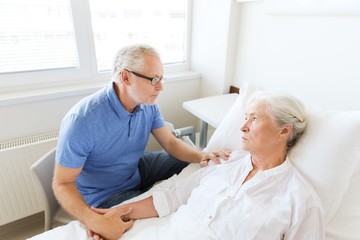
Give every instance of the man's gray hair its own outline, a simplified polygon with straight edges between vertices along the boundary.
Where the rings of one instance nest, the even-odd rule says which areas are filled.
[[[287,148],[288,150],[295,145],[298,140],[302,135],[305,129],[307,123],[306,120],[306,115],[305,108],[301,101],[291,95],[279,93],[260,92],[255,94],[249,99],[249,104],[258,100],[263,101],[266,105],[266,110],[268,115],[272,118],[274,122],[277,126],[282,127],[290,124],[294,127],[292,131],[287,142]]]
[[[146,44],[137,44],[133,45],[130,45],[125,47],[121,49],[117,52],[113,62],[112,76],[113,80],[119,82],[119,76],[124,69],[131,71],[141,71],[144,67],[144,56],[145,54],[149,54],[158,57],[160,57],[158,52],[152,47]]]

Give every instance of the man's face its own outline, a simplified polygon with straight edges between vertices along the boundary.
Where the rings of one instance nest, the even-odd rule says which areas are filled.
[[[131,83],[129,87],[129,91],[130,95],[133,99],[137,105],[142,104],[147,105],[151,105],[155,104],[156,100],[160,93],[163,89],[163,84],[164,83],[160,82],[155,86],[152,85],[150,80],[139,77],[134,74],[129,72],[129,79]],[[161,61],[158,57],[147,54],[144,57],[144,68],[140,71],[136,71],[136,73],[152,78],[163,78],[163,65]]]

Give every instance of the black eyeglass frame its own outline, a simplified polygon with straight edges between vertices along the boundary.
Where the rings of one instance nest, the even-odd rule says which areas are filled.
[[[131,73],[132,73],[136,76],[141,78],[146,79],[150,81],[151,81],[151,85],[154,86],[155,86],[160,82],[164,83],[165,80],[162,78],[153,78],[145,76],[136,72],[127,70],[128,71]]]

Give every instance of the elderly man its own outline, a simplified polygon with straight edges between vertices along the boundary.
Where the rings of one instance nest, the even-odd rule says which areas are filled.
[[[102,215],[91,210],[90,206],[101,208],[109,208],[135,196],[140,194],[157,181],[165,179],[176,173],[180,172],[189,162],[203,162],[211,159],[218,163],[217,155],[227,159],[228,153],[221,151],[209,153],[194,149],[174,137],[166,127],[156,100],[163,88],[163,66],[158,54],[152,47],[145,45],[133,45],[120,49],[115,58],[113,68],[113,80],[105,87],[96,93],[83,99],[78,103],[67,113],[62,122],[56,156],[56,162],[53,188],[57,199],[66,210],[83,223],[92,231],[108,239],[115,239],[122,235],[124,231],[132,226],[132,221],[124,222],[121,217],[131,212],[131,208],[119,208]],[[166,152],[144,152],[150,131]]]

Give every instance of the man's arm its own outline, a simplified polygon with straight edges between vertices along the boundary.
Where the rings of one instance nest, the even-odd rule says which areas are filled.
[[[114,209],[103,215],[98,214],[91,210],[78,190],[76,186],[76,179],[82,170],[82,168],[75,169],[63,167],[56,163],[53,184],[52,184],[55,196],[64,209],[82,222],[90,229],[107,239],[118,239],[126,230],[132,226],[133,222],[132,221],[124,222],[121,216],[129,214],[131,210],[127,207]]]
[[[204,152],[190,146],[173,136],[169,129],[165,126],[157,129],[153,129],[151,132],[160,144],[164,150],[174,157],[180,160],[187,162],[191,162],[200,163],[204,166],[206,166],[208,161],[212,160],[219,165],[220,162],[217,157],[220,157],[226,160],[230,154],[230,152],[222,150],[211,152]]]

